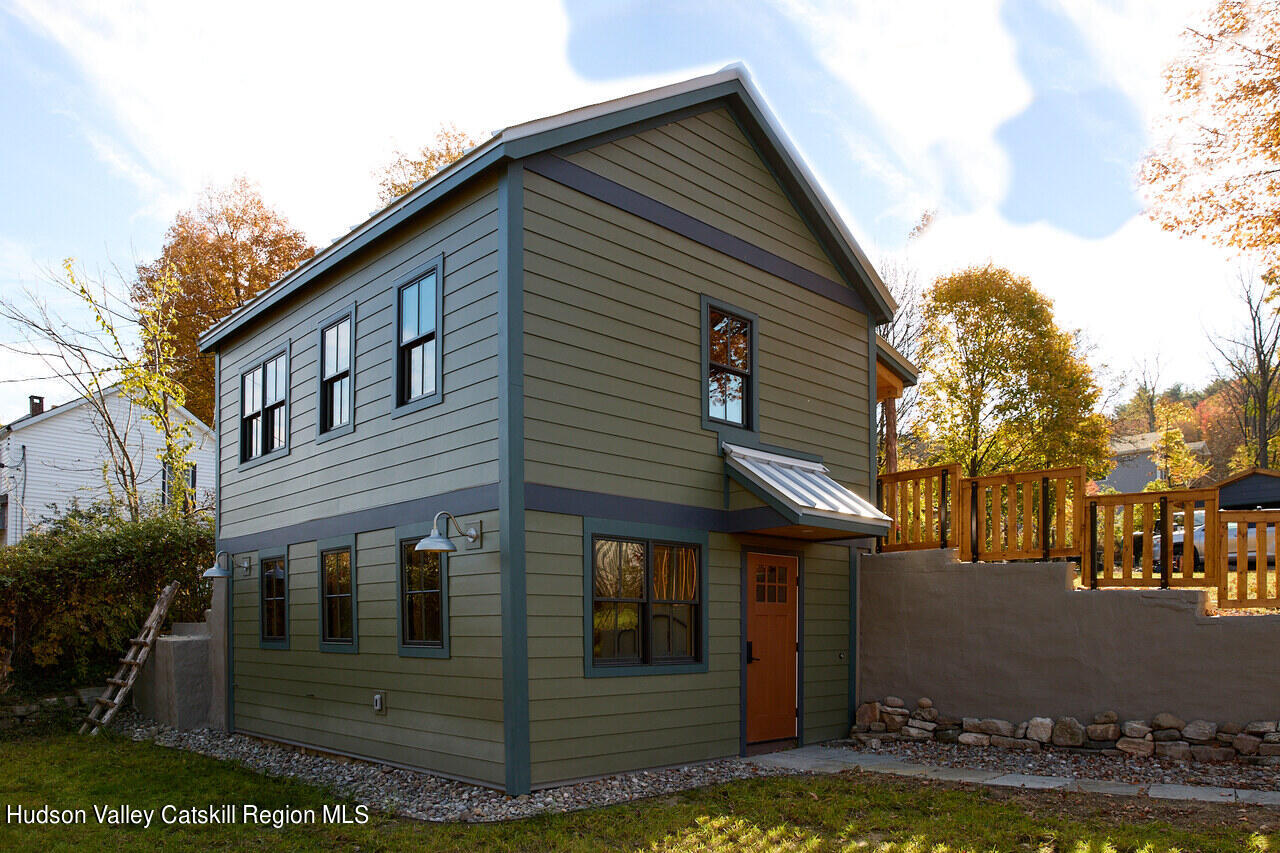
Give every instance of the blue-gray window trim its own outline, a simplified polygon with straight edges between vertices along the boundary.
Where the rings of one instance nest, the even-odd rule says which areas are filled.
[[[392,417],[399,417],[438,404],[443,400],[444,318],[444,300],[445,278],[444,254],[440,253],[430,260],[415,267],[397,279],[391,288],[395,323],[393,333],[394,356],[393,360]],[[436,348],[435,369],[435,390],[432,394],[423,396],[404,403],[400,403],[400,390],[402,386],[402,370],[400,353],[401,311],[400,291],[404,287],[429,275],[434,270],[436,274],[436,327],[434,342]]]
[[[583,609],[584,617],[584,677],[617,677],[701,673],[708,671],[709,643],[709,537],[707,531],[634,522],[583,517],[584,587]],[[691,545],[699,547],[699,661],[684,663],[651,663],[596,665],[593,661],[593,615],[592,611],[594,556],[593,539],[598,536],[651,540],[662,542]]]
[[[431,527],[429,521],[395,527],[396,575],[397,648],[400,657],[446,659],[450,657],[450,628],[448,604],[449,598],[448,571],[448,554],[440,553],[440,578],[441,598],[440,609],[442,646],[430,646],[404,643],[404,586],[403,543],[407,540],[417,540],[429,534]]]
[[[239,462],[236,471],[246,471],[273,460],[289,455],[292,444],[291,437],[292,379],[291,346],[289,341],[260,359],[249,368],[240,372],[236,397],[238,404],[236,420],[237,434],[237,458]],[[285,425],[285,442],[283,447],[249,460],[243,460],[243,432],[242,425],[243,415],[244,377],[256,370],[261,370],[267,363],[281,356],[285,356],[286,389],[283,409]]]
[[[326,652],[357,654],[359,638],[358,595],[358,563],[354,533],[348,535],[319,540],[317,544],[316,561],[318,604],[319,609],[317,622],[319,651]],[[351,566],[352,637],[350,641],[325,641],[324,577],[323,556],[325,552],[346,548],[350,550]]]
[[[325,318],[317,325],[316,338],[317,351],[316,358],[316,444],[322,443],[353,432],[355,424],[356,374],[357,367],[356,344],[356,303],[352,303],[348,308]],[[345,319],[349,321],[349,366],[350,388],[347,423],[328,430],[324,430],[324,343],[323,339],[325,330]]]
[[[705,294],[700,294],[701,389],[701,420],[703,429],[716,432],[721,440],[751,446],[758,444],[760,415],[759,408],[758,381],[760,367],[758,342],[759,332],[759,319],[755,314]],[[711,419],[709,405],[709,390],[710,346],[709,331],[710,313],[713,308],[749,321],[751,325],[751,368],[747,391],[747,427],[740,427]]]
[[[261,549],[257,554],[258,574],[258,619],[260,648],[265,649],[288,650],[290,646],[289,582],[290,578],[288,552],[287,546]],[[285,575],[284,592],[285,633],[282,639],[270,639],[264,636],[262,607],[265,576],[262,566],[265,561],[279,559],[283,561]]]

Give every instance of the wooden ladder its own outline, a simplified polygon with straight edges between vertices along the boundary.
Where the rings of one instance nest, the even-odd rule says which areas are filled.
[[[100,728],[108,724],[122,704],[147,659],[170,606],[178,591],[180,585],[175,581],[162,590],[138,637],[130,641],[130,647],[125,656],[118,661],[120,665],[114,677],[107,679],[107,686],[102,696],[97,698],[79,732],[97,734]]]

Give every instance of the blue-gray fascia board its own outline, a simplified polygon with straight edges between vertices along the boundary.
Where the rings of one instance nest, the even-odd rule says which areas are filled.
[[[850,245],[815,193],[809,179],[794,160],[740,80],[731,80],[496,144],[408,201],[389,215],[373,223],[344,244],[305,263],[242,312],[200,337],[200,352],[209,352],[260,316],[286,300],[306,285],[496,165],[537,155],[701,104],[724,103],[743,124],[807,220],[816,224],[815,231],[850,286],[856,283],[878,325],[891,320],[894,313],[864,268],[871,262],[860,256],[862,250]]]

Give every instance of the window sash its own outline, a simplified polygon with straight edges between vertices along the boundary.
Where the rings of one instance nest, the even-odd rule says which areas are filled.
[[[283,557],[260,560],[261,584],[260,594],[262,627],[262,640],[273,641],[285,640],[287,634],[287,610],[286,606],[287,586],[287,572]]]
[[[405,539],[400,542],[401,554],[400,564],[401,580],[401,644],[408,647],[443,648],[444,642],[443,597],[445,593],[444,588],[442,558],[437,554],[428,555],[415,549],[418,539]],[[425,560],[424,565],[413,565],[415,559]],[[436,561],[434,567],[429,566],[432,559]]]
[[[440,280],[438,269],[434,269],[400,288],[398,296],[399,325],[398,332],[398,364],[399,374],[398,403],[402,405],[424,397],[429,397],[438,392],[436,377],[440,355],[438,343],[440,319],[437,314]]]
[[[707,315],[707,336],[708,346],[706,372],[707,418],[712,421],[732,426],[747,428],[753,415],[751,408],[751,384],[755,358],[753,328],[753,320],[711,306]],[[741,359],[734,359],[734,340],[739,338],[746,351]],[[731,393],[724,393],[730,385],[737,385],[737,399]],[[717,358],[717,348],[723,350],[723,358]]]
[[[287,404],[289,385],[288,354],[282,353],[267,360],[242,376],[242,389],[240,451],[241,462],[247,462],[286,447],[288,443]]]
[[[354,581],[351,547],[323,551],[320,556],[321,567],[322,637],[325,642],[340,643],[354,643],[353,585]],[[335,584],[331,580],[331,569],[338,572],[343,568],[337,559],[330,565],[329,557],[345,557],[345,584],[340,577]]]
[[[614,654],[597,655],[595,637],[592,646],[592,664],[604,666],[639,666],[700,661],[705,652],[701,647],[701,626],[704,604],[701,600],[703,561],[702,549],[698,544],[603,535],[592,538],[592,619],[594,630],[610,632]],[[614,597],[599,594],[597,578],[599,542],[643,544],[645,549],[643,591],[642,598]],[[694,576],[689,598],[659,596],[655,584],[654,555],[658,548],[692,552]],[[684,653],[672,653],[676,645],[673,623],[676,612],[684,615]],[[633,619],[635,623],[634,650],[632,654],[619,654],[619,646]],[[666,638],[662,643],[654,643],[660,633]],[[662,629],[656,626],[662,620]]]

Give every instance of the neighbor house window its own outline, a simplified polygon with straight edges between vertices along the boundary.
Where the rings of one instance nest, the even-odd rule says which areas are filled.
[[[172,465],[166,462],[162,466],[161,475],[162,479],[160,497],[162,506],[168,507],[172,499],[172,488],[174,474]],[[187,477],[188,493],[184,496],[183,511],[190,512],[197,485],[197,465],[193,462],[189,469]]]
[[[319,432],[323,434],[344,431],[351,426],[353,415],[353,382],[352,353],[354,308],[351,312],[329,322],[322,327],[320,335],[320,367]]]
[[[282,352],[242,375],[241,462],[247,462],[287,448],[288,430],[288,409],[287,404],[289,380],[287,353]]]
[[[592,539],[592,660],[595,665],[628,665],[695,662],[701,658],[700,548],[695,545],[616,537],[597,536]]]
[[[401,541],[401,644],[407,647],[442,648],[444,644],[443,603],[444,592],[442,567],[444,560],[442,553],[416,550],[417,538]]]
[[[440,267],[438,266],[398,289],[398,315],[399,321],[397,363],[398,384],[396,401],[401,405],[430,398],[438,393],[440,358],[439,335]]]
[[[352,550],[349,546],[322,551],[320,557],[322,577],[321,593],[322,603],[322,642],[335,644],[350,644],[354,642],[354,610]]]
[[[260,589],[261,638],[263,645],[280,645],[287,641],[287,565],[285,555],[260,559],[261,584]]]
[[[0,547],[6,546],[7,541],[8,497],[0,497]]]
[[[709,353],[707,369],[708,415],[712,421],[747,428],[752,416],[750,409],[750,393],[753,358],[752,345],[752,321],[712,306],[709,311],[708,331]]]

